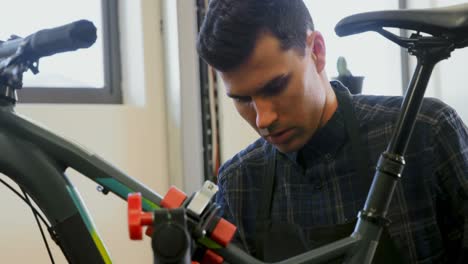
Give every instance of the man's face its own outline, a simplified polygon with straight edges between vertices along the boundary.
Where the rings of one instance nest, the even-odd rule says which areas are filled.
[[[297,151],[308,141],[321,125],[326,101],[326,89],[321,78],[316,66],[316,56],[314,52],[314,41],[313,36],[309,36],[304,55],[300,55],[295,49],[281,50],[280,41],[270,34],[264,33],[258,39],[253,53],[245,63],[233,71],[221,72],[221,76],[225,84],[228,96],[233,98],[235,106],[240,115],[263,137],[283,153]]]

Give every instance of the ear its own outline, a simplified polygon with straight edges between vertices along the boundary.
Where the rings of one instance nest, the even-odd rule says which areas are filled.
[[[307,34],[307,39],[306,41],[308,50],[310,51],[310,55],[312,59],[315,63],[317,70],[319,73],[323,71],[325,67],[326,63],[326,49],[323,36],[322,35],[319,31],[308,31]]]

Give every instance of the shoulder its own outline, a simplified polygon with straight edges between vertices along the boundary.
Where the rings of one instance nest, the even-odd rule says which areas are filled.
[[[424,98],[420,107],[408,146],[406,154],[407,158],[413,157],[418,161],[426,160],[427,164],[431,163],[431,158],[450,155],[464,150],[468,138],[467,129],[457,112],[450,106],[438,99],[434,98]],[[380,150],[385,148],[392,137],[396,127],[401,111],[401,106],[403,102],[403,98],[399,96],[375,96],[362,95],[353,97],[357,119],[358,119],[360,128],[365,131],[366,139],[369,145],[375,146]],[[423,153],[428,156],[423,159],[420,157]],[[449,150],[441,151],[449,148]]]
[[[272,152],[274,147],[262,138],[260,138],[228,160],[220,167],[218,175],[218,183],[221,184],[225,183],[229,178],[240,174],[240,171],[246,168],[260,166],[264,165],[266,161],[268,155],[267,154]]]
[[[403,96],[386,96],[364,95],[357,95],[353,97],[353,103],[358,119],[363,121],[392,122],[396,121],[400,114],[403,101]],[[455,110],[440,100],[435,98],[424,98],[419,112],[417,116],[417,122],[429,125],[436,125],[449,116],[456,115]]]

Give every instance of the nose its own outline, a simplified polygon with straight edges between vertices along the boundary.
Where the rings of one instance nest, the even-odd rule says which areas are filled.
[[[278,118],[278,115],[275,109],[274,104],[271,100],[263,98],[255,98],[254,100],[253,98],[254,105],[256,112],[256,126],[260,129],[266,129],[270,127],[271,125],[275,123]]]

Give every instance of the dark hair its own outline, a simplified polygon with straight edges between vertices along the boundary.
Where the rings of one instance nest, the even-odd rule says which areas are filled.
[[[304,55],[305,44],[308,29],[314,30],[312,19],[305,5],[302,0],[211,0],[197,40],[197,49],[199,54],[205,61],[216,69],[222,71],[228,71],[236,68],[246,61],[253,51],[257,39],[260,34],[264,32],[269,32],[279,40],[283,49],[286,50],[293,48],[297,49],[300,54]]]

